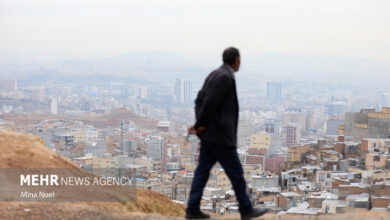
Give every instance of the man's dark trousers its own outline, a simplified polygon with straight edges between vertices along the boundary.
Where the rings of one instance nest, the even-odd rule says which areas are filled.
[[[243,171],[237,152],[236,148],[221,146],[214,144],[207,143],[203,141],[201,143],[199,159],[198,165],[196,169],[190,193],[188,204],[187,213],[194,213],[200,210],[200,202],[202,197],[203,191],[209,177],[210,170],[217,161],[220,163],[231,182],[237,199],[239,203],[239,208],[241,213],[246,213],[252,208],[251,203],[248,196],[246,192],[246,184],[245,180],[243,176]]]

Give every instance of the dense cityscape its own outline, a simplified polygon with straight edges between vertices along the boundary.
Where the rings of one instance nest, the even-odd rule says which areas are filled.
[[[66,0],[0,0],[0,219],[125,219],[148,220],[208,219],[231,220],[235,219],[292,220],[382,220],[390,218],[390,0],[336,0],[317,1],[307,0],[240,0],[187,1],[177,0]]]
[[[386,91],[367,93],[351,87],[347,88],[339,84],[298,81],[269,81],[255,88],[247,87],[239,88],[240,104],[240,115],[238,135],[238,150],[250,196],[254,206],[270,208],[274,213],[306,214],[331,213],[341,213],[355,209],[368,209],[380,211],[390,211],[390,102]],[[130,169],[136,178],[135,187],[150,189],[165,195],[175,202],[186,204],[199,154],[200,143],[196,136],[190,136],[186,141],[187,129],[194,121],[193,103],[202,84],[195,80],[180,78],[170,81],[163,81],[158,84],[146,82],[134,83],[112,80],[108,76],[106,80],[86,82],[63,82],[56,80],[37,82],[4,77],[0,81],[0,129],[31,133],[40,136],[48,148],[68,159],[81,168],[88,170],[107,168],[116,170]],[[213,168],[202,199],[201,209],[221,214],[238,212],[237,202],[229,180],[221,166],[217,163]],[[113,175],[126,175],[116,171]]]

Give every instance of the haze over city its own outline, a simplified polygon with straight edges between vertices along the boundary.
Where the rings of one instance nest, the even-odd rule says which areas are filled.
[[[140,219],[140,215],[149,219],[169,219],[173,216],[183,217],[202,147],[199,137],[189,134],[196,120],[194,109],[196,99],[201,102],[208,90],[201,87],[212,70],[228,71],[234,83],[234,104],[225,104],[238,112],[237,134],[236,153],[243,168],[246,186],[252,207],[271,210],[263,219],[301,219],[303,215],[339,219],[351,218],[384,219],[390,211],[390,87],[390,0],[336,0],[319,1],[305,0],[244,0],[240,1],[136,0],[67,0],[0,0],[0,153],[0,168],[70,168],[64,173],[84,175],[84,170],[100,177],[119,178],[134,191],[87,189],[88,196],[77,190],[71,204],[62,204],[71,196],[50,192],[54,199],[49,201],[42,198],[34,201],[48,202],[47,207],[30,201],[33,194],[23,190],[22,197],[12,194],[19,191],[5,169],[0,169],[0,179],[7,174],[0,192],[0,218],[30,219],[35,217],[81,219]],[[200,206],[201,210],[214,215],[216,219],[235,218],[240,210],[229,177],[219,163],[212,167]],[[232,46],[238,49],[233,65],[222,60],[224,50]],[[111,199],[106,207],[85,203],[85,197],[94,202]],[[230,118],[224,117],[216,130],[222,132]],[[209,105],[216,105],[228,96],[224,96]],[[219,107],[218,112],[234,110]]]
[[[389,69],[390,53],[390,16],[388,12],[390,5],[387,1],[239,1],[112,1],[7,1],[2,0],[0,4],[0,63],[35,63],[44,64],[69,60],[107,58],[142,52],[147,52],[153,61],[165,63],[165,58],[174,63],[171,69],[175,70],[175,62],[190,66],[203,67],[202,71],[198,71],[202,78],[212,68],[220,63],[220,51],[227,46],[234,45],[242,50],[243,58],[242,72],[250,79],[331,81],[330,80],[358,78],[351,76],[359,74],[361,81],[354,79],[352,81],[364,82],[377,77],[387,80],[386,75]],[[174,53],[160,57],[158,52]]]

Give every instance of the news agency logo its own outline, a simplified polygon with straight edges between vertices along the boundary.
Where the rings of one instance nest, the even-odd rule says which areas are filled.
[[[44,175],[40,174],[34,174],[30,175],[30,174],[25,175],[21,174],[20,177],[20,186],[79,186],[122,186],[131,185],[133,181],[133,177],[86,177],[73,176],[65,177],[59,177],[58,175],[48,174]]]
[[[141,184],[139,183],[140,179],[132,169],[108,169],[102,168],[90,170],[85,170],[77,168],[0,168],[0,201],[28,201],[59,202],[131,202],[136,200],[136,186]]]

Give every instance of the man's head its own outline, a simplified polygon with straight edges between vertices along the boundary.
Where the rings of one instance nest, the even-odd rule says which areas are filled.
[[[223,62],[226,64],[230,65],[232,69],[236,72],[239,70],[240,64],[240,56],[238,48],[230,47],[225,49],[222,56],[223,58]]]

